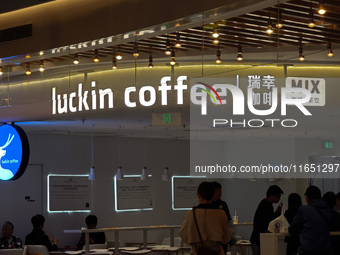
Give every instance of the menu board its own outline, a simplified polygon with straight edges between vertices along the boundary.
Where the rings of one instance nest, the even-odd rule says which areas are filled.
[[[141,180],[139,176],[135,175],[131,176],[125,174],[123,180],[115,180],[115,211],[130,211],[149,210],[153,210],[154,203],[153,194],[153,183],[151,175],[145,180]]]
[[[198,204],[197,189],[199,185],[202,181],[206,181],[206,177],[190,177],[178,176],[174,176],[172,179],[172,209],[175,210],[188,210],[192,208],[194,206]]]
[[[88,179],[88,175],[48,175],[48,212],[77,211],[90,211],[91,205],[91,183]]]

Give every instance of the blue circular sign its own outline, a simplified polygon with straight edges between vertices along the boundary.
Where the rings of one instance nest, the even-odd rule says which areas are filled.
[[[8,124],[0,126],[0,180],[14,180],[19,178],[23,174],[26,169],[28,163],[29,155],[29,145],[27,137],[24,131],[19,126],[15,125],[6,125]]]

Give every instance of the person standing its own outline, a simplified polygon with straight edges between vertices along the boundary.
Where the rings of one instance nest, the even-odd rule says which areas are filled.
[[[9,221],[5,222],[2,228],[2,232],[3,236],[0,239],[0,249],[7,249],[18,248],[22,248],[22,243],[20,239],[20,238],[13,236],[14,225],[10,222]]]
[[[45,220],[44,216],[37,214],[31,218],[31,222],[33,226],[33,229],[31,233],[26,236],[25,241],[25,245],[45,245],[49,251],[54,251],[58,250],[57,244],[58,240],[55,237],[50,241],[47,235],[46,235],[42,229],[43,229]]]
[[[328,206],[326,202],[321,199],[321,192],[319,188],[315,186],[309,186],[306,191],[305,196],[307,204],[300,207],[297,212],[296,216],[288,230],[292,236],[299,236],[300,245],[298,249],[299,255],[330,255],[332,254],[330,238],[330,223],[331,211]]]
[[[282,194],[284,194],[283,190],[277,185],[271,185],[267,190],[266,194],[266,198],[263,199],[258,206],[254,216],[253,225],[253,231],[251,235],[250,240],[252,247],[253,255],[260,255],[260,233],[268,233],[268,226],[271,221],[280,215],[282,207],[282,202],[278,207],[276,211],[274,212],[273,204],[279,202]]]
[[[301,196],[297,193],[291,193],[288,197],[288,208],[285,213],[284,215],[289,224],[292,224],[293,220],[295,217],[299,207],[302,205],[302,201]],[[293,236],[288,236],[284,239],[287,244],[286,255],[296,255],[298,251],[299,243],[299,241],[297,237]]]
[[[216,252],[221,255],[224,255],[222,244],[224,244],[231,240],[231,233],[229,229],[227,216],[224,211],[215,208],[215,207],[212,203],[212,198],[214,194],[214,189],[212,183],[208,182],[202,182],[198,188],[197,193],[199,205],[192,210],[188,211],[185,218],[182,226],[179,232],[179,234],[183,242],[191,245],[191,250],[190,254],[196,255],[200,247],[207,248]],[[194,213],[196,216],[197,222],[201,237],[200,238],[194,217]],[[202,237],[202,243],[200,242]]]
[[[222,193],[222,189],[221,184],[215,181],[211,183],[213,184],[214,190],[214,195],[212,199],[213,203],[212,201],[213,204],[216,208],[224,210],[227,216],[228,220],[229,223],[230,221],[231,223],[232,219],[227,203],[225,201],[221,200]]]

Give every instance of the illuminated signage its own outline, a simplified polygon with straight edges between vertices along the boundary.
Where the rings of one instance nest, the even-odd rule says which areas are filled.
[[[28,163],[29,157],[29,145],[27,137],[25,133],[19,126],[13,125],[2,125],[0,128],[0,180],[14,180],[19,178],[23,174],[26,169]]]

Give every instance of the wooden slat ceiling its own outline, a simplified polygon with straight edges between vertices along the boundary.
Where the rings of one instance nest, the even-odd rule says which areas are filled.
[[[182,46],[181,48],[175,48],[175,52],[189,53],[192,55],[196,53],[201,54],[203,45],[205,50],[216,50],[216,46],[212,42],[212,36],[213,28],[217,25],[220,34],[219,41],[220,39],[219,47],[222,49],[237,49],[240,42],[244,48],[258,48],[292,46],[298,47],[300,38],[303,45],[320,46],[326,47],[329,41],[333,45],[340,44],[340,0],[325,0],[324,5],[327,12],[323,15],[318,14],[319,1],[299,0],[292,0],[266,9],[258,10],[225,20],[218,21],[214,24],[209,24],[199,27],[194,27],[187,29],[178,31],[180,35]],[[140,40],[137,36],[138,47],[141,57],[147,59],[151,51],[153,54],[164,52],[166,45],[166,40],[169,36],[172,47],[176,40],[176,33],[171,33]],[[99,57],[111,57],[113,52],[117,50],[118,46],[112,47],[98,48]],[[124,44],[119,45],[123,54],[132,54],[134,50],[134,43],[129,42]],[[79,53],[79,59],[89,59],[94,57],[93,50]],[[64,60],[70,61],[74,55],[67,55],[56,58],[45,59],[54,62]],[[269,36],[265,31],[268,25],[269,16],[275,32]],[[311,7],[316,26],[312,28],[308,27]],[[275,27],[278,17],[278,13],[281,13],[281,18],[283,26],[280,30]],[[40,65],[37,60],[34,64]]]

